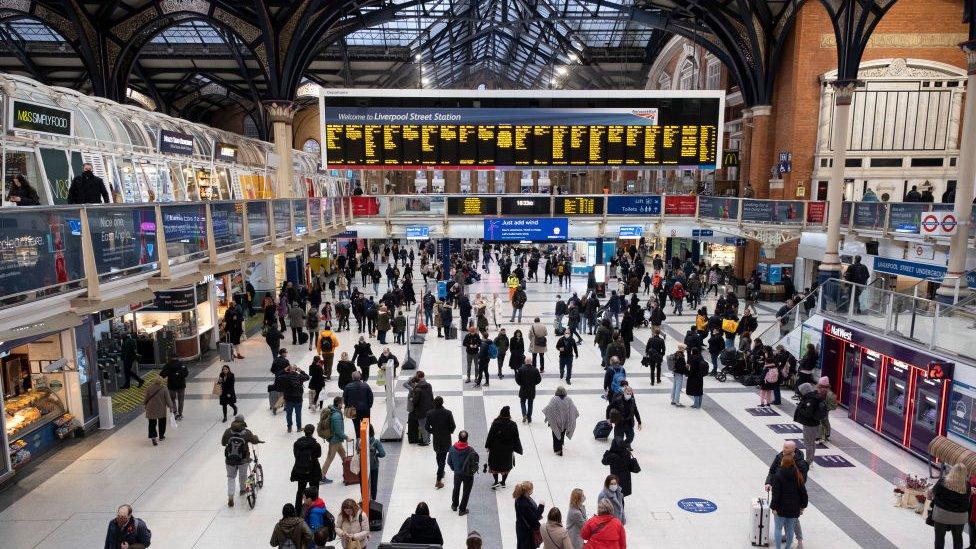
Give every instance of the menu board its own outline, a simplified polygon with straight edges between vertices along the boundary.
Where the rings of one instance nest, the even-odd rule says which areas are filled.
[[[104,207],[88,209],[89,226],[92,234],[91,239],[97,270],[100,275],[152,264],[157,261],[155,209],[151,207],[125,208]]]
[[[604,208],[604,197],[573,197],[557,196],[555,199],[555,215],[564,216],[599,216],[603,214]]]
[[[469,215],[474,216],[497,215],[498,211],[496,198],[492,197],[448,197],[447,200],[448,215],[457,215],[464,216]]]
[[[718,168],[719,120],[722,102],[720,97],[660,98],[634,98],[630,106],[607,106],[584,108],[559,106],[573,103],[568,99],[552,98],[552,107],[533,106],[525,99],[510,99],[505,107],[437,106],[446,104],[468,105],[462,101],[436,98],[437,103],[419,98],[419,106],[403,106],[397,97],[346,97],[328,97],[326,102],[324,136],[327,169],[367,169],[378,166],[388,169],[487,167],[529,166],[543,168],[575,167],[600,168],[608,166]]]

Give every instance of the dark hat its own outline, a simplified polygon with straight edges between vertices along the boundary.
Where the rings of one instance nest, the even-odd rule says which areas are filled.
[[[510,408],[509,406],[503,406],[501,409],[499,416],[503,418],[509,418],[511,417]]]

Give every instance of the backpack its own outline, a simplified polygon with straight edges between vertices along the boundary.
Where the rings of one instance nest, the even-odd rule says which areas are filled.
[[[331,418],[334,409],[332,406],[328,406],[320,415],[320,419],[317,428],[317,435],[324,440],[328,440],[332,438],[333,432]]]
[[[816,417],[818,405],[817,398],[809,395],[804,395],[797,406],[794,415],[794,421],[806,426],[816,426],[819,422]]]
[[[240,431],[241,432],[232,431],[224,450],[225,460],[226,465],[237,466],[244,463],[247,444],[246,437],[248,430]]]
[[[313,540],[317,546],[323,546],[328,542],[336,540],[336,527],[334,515],[326,509],[323,515],[323,525],[314,532],[313,533]]]
[[[480,458],[478,454],[472,447],[462,463],[460,474],[471,476],[476,475],[478,471],[480,460]]]
[[[557,274],[560,275],[564,274],[564,266],[562,265],[558,265],[557,268]]]
[[[334,342],[331,336],[329,337],[322,337],[321,339],[320,346],[321,352],[325,354],[329,354],[333,353],[334,347]]]
[[[613,393],[619,393],[621,389],[621,382],[626,379],[626,371],[622,368],[620,368],[613,373],[610,386],[610,391]]]
[[[676,359],[675,354],[671,354],[666,356],[666,364],[668,371],[673,372],[675,371],[675,365]]]
[[[764,379],[766,383],[775,383],[779,381],[779,372],[777,368],[770,368],[766,371]]]
[[[488,354],[491,359],[496,359],[498,356],[498,349],[495,343],[493,342],[489,342],[488,345]]]

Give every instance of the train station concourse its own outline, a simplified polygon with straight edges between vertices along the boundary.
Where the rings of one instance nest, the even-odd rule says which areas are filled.
[[[0,548],[200,549],[220,547],[310,549],[976,548],[976,93],[976,0],[375,0],[327,2],[320,0],[0,0],[0,445]]]

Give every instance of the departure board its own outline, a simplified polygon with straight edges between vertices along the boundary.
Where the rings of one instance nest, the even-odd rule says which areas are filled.
[[[469,215],[474,216],[495,215],[498,213],[496,199],[491,197],[448,197],[448,201],[447,205],[448,211],[448,215],[453,215],[464,216]]]
[[[691,97],[576,98],[570,95],[539,99],[520,96],[483,102],[477,99],[428,97],[406,90],[363,91],[364,96],[353,96],[361,91],[341,90],[343,95],[325,96],[323,136],[325,169],[491,169],[497,167],[519,167],[537,169],[631,167],[635,168],[720,167],[721,93],[704,92]],[[595,106],[584,108],[576,106],[584,102]],[[402,98],[391,92],[403,92]]]
[[[554,215],[559,216],[602,216],[604,211],[604,197],[571,197],[557,196],[555,199],[555,210]]]

